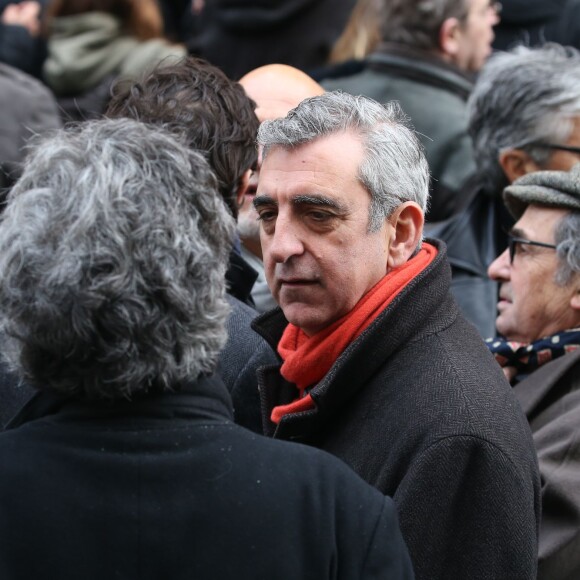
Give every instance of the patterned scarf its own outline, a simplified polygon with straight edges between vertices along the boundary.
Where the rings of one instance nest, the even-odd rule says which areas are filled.
[[[278,345],[278,352],[284,361],[280,371],[282,376],[288,381],[295,384],[297,389],[297,399],[290,404],[277,406],[272,410],[271,419],[277,425],[284,415],[308,410],[314,408],[314,403],[308,391],[324,377],[347,346],[359,336],[409,283],[433,261],[437,254],[437,248],[424,242],[421,250],[405,264],[384,276],[357,304],[353,310],[327,328],[310,337],[294,324],[288,324]]]
[[[529,344],[504,340],[502,337],[488,338],[485,342],[499,364],[503,367],[515,367],[518,374],[530,374],[539,367],[557,358],[580,348],[580,328],[560,332],[550,336],[542,338]]]

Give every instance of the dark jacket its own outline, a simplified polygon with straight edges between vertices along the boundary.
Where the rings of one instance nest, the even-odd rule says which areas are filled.
[[[257,377],[256,372],[259,367],[270,364],[274,364],[277,360],[275,355],[266,341],[251,328],[251,322],[258,315],[254,309],[229,296],[228,300],[232,309],[227,321],[228,340],[220,357],[218,365],[218,371],[232,396],[235,422],[257,433],[262,433],[262,426]]]
[[[0,434],[0,578],[7,579],[53,578],[58,580],[149,579],[325,579],[412,579],[411,565],[397,526],[394,503],[376,492],[335,459],[305,447],[271,441],[232,424],[230,399],[222,383],[215,379],[203,379],[177,392],[144,396],[131,401],[101,403],[67,399],[53,404],[52,413],[41,412],[37,399],[24,409],[11,429]]]
[[[23,71],[37,78],[41,78],[42,74],[42,67],[47,55],[47,48],[45,38],[31,36],[27,29],[21,26],[7,25],[0,22],[0,62],[7,64]],[[20,0],[0,0],[0,15],[9,4],[20,3]],[[38,0],[43,7],[47,4],[49,0]]]
[[[376,52],[367,57],[366,66],[361,72],[347,77],[323,80],[322,84],[326,90],[340,89],[355,95],[362,94],[382,103],[393,100],[399,101],[404,111],[409,117],[423,145],[432,176],[430,208],[426,218],[431,221],[439,221],[447,218],[466,205],[467,201],[463,196],[462,186],[475,170],[471,141],[467,132],[466,102],[474,84],[459,69],[425,52],[386,43]]]
[[[506,50],[515,45],[523,43],[529,46],[535,46],[543,44],[548,41],[575,47],[580,49],[580,0],[502,0],[501,22],[494,28],[495,38],[493,45],[495,49]]]
[[[228,340],[218,362],[218,371],[233,399],[235,422],[255,432],[262,432],[259,396],[257,385],[256,369],[261,366],[275,363],[277,360],[269,345],[256,333],[250,327],[252,321],[257,315],[256,311],[232,297],[228,296],[231,311],[227,321]],[[27,400],[34,394],[35,390],[21,382],[0,362],[0,431]]]
[[[254,0],[214,0],[205,3],[204,8],[196,23],[199,33],[190,46],[190,51],[208,60],[223,70],[230,78],[237,79],[257,67],[272,63],[288,64],[303,70],[313,69],[325,65],[333,45],[344,29],[356,0],[270,0],[266,2]]]
[[[518,580],[535,578],[540,510],[540,488],[536,459],[529,427],[502,372],[471,325],[465,321],[449,291],[450,273],[443,245],[439,247],[439,253],[433,263],[417,276],[342,354],[325,377],[310,392],[317,408],[283,417],[277,428],[269,419],[272,407],[293,400],[297,389],[282,379],[277,366],[259,370],[259,377],[266,433],[280,439],[304,442],[335,454],[381,492],[393,496],[398,506],[401,526],[419,580],[491,579]],[[287,323],[280,309],[259,317],[253,324],[274,347]]]
[[[41,135],[59,128],[62,124],[56,102],[49,89],[36,79],[17,69],[4,64],[0,63],[0,182],[4,188],[11,186],[21,173],[21,165],[25,156],[25,146],[29,139],[35,135]],[[4,203],[4,196],[0,195],[0,203]]]
[[[575,580],[580,578],[580,350],[557,359],[541,367],[515,387],[514,391],[529,421],[538,455],[542,485],[542,521],[540,529],[538,580]]]
[[[227,290],[229,294],[245,304],[253,307],[254,303],[251,294],[254,284],[258,277],[258,273],[234,248],[230,253],[228,268],[226,274]]]
[[[513,218],[508,212],[499,196],[494,197],[483,193],[475,178],[466,187],[466,194],[472,199],[467,207],[456,215],[442,222],[426,224],[425,231],[427,236],[439,239],[445,242],[452,273],[451,290],[463,314],[477,329],[483,338],[488,338],[496,335],[495,322],[497,314],[498,290],[498,283],[489,278],[487,271],[489,265],[507,248],[507,233],[514,224]],[[469,191],[472,186],[474,193]]]

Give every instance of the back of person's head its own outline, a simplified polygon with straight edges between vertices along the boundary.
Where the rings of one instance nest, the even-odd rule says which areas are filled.
[[[467,18],[469,10],[469,0],[382,0],[382,36],[383,40],[429,51],[437,51],[440,46],[440,33],[443,23],[450,18],[455,18],[461,22]]]
[[[264,147],[264,158],[272,147],[293,148],[325,136],[347,132],[351,132],[361,140],[364,148],[364,157],[359,169],[359,178],[371,195],[369,231],[378,231],[385,219],[401,204],[407,201],[415,201],[425,212],[428,201],[429,169],[420,143],[414,132],[407,125],[407,119],[396,101],[383,105],[369,98],[335,91],[304,100],[284,118],[263,122],[258,133],[258,144]]]
[[[255,139],[259,123],[254,111],[255,105],[237,82],[232,81],[218,68],[199,58],[188,57],[175,64],[161,66],[135,84],[119,83],[113,90],[113,95],[105,115],[111,118],[127,117],[142,121],[161,125],[182,136],[190,147],[203,153],[207,158],[217,177],[219,190],[233,215],[237,216],[237,195],[244,174],[257,162]]]
[[[224,277],[235,224],[216,190],[215,178],[204,158],[160,128],[128,120],[100,120],[65,129],[38,144],[27,159],[22,177],[12,191],[0,225],[0,330],[3,336],[3,351],[12,368],[30,384],[63,394],[91,398],[125,398],[149,390],[178,389],[182,383],[212,371],[226,339],[225,322],[228,313]]]
[[[156,0],[51,0],[47,6],[45,16],[46,28],[50,33],[50,23],[53,18],[61,17],[74,16],[91,12],[102,12],[118,17],[126,33],[140,40],[146,40],[163,36],[163,22],[162,15]]]
[[[242,77],[239,82],[247,94],[256,104],[256,115],[260,121],[271,119],[284,116],[293,108],[306,98],[322,94],[325,92],[322,86],[304,72],[294,67],[283,64],[268,64],[253,70]]]
[[[492,56],[481,72],[468,103],[469,117],[469,131],[473,141],[476,164],[483,188],[489,195],[500,195],[509,182],[499,162],[500,153],[507,149],[522,149],[541,169],[552,153],[549,149],[538,146],[542,142],[565,142],[573,129],[574,117],[580,115],[580,52],[575,49],[554,44],[548,44],[538,48],[517,47],[508,52],[497,53]]]

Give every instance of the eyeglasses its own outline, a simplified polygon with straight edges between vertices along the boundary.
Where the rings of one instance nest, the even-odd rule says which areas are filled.
[[[531,146],[536,147],[548,149],[559,150],[570,152],[580,155],[580,147],[564,145],[542,142],[536,142],[531,144]]]
[[[529,240],[508,235],[508,245],[510,261],[510,264],[513,264],[514,258],[517,252],[518,244],[530,245],[553,249],[557,249],[556,245],[547,243]]]
[[[492,0],[491,2],[490,0],[489,8],[493,10],[495,13],[499,15],[502,12],[503,6],[500,2],[495,2]]]

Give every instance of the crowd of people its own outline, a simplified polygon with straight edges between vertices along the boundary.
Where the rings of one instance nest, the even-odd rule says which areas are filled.
[[[580,577],[580,25],[580,0],[531,3],[527,20],[517,0],[500,5],[488,0],[286,0],[267,3],[225,0],[27,0],[0,3],[0,470],[0,578],[223,578],[483,580],[574,580]]]

